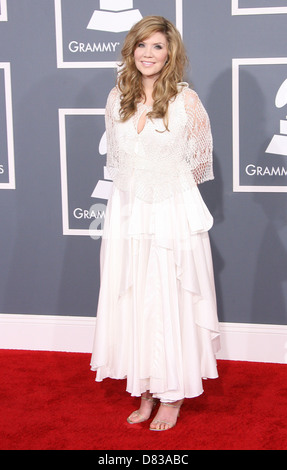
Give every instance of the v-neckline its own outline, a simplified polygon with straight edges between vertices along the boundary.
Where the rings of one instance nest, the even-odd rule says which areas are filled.
[[[147,114],[152,110],[152,106],[147,106],[147,105],[143,103],[139,103],[138,106],[138,112],[139,116],[136,122],[136,129],[137,135],[141,135],[145,128],[147,124]],[[139,126],[141,119],[143,119],[143,126],[139,132],[139,128],[142,126]]]

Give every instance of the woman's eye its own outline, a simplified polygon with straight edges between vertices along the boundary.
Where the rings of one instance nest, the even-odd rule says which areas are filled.
[[[160,45],[156,45],[155,48],[158,49],[162,49],[162,46]]]
[[[143,43],[139,43],[138,46],[139,47],[144,47],[144,44]]]

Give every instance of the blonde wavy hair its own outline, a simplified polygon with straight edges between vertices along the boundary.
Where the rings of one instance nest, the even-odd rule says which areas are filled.
[[[186,55],[185,48],[180,33],[170,21],[160,16],[147,16],[133,26],[127,35],[122,50],[122,64],[118,75],[117,84],[121,94],[121,106],[120,111],[121,121],[125,122],[134,115],[138,103],[146,98],[142,82],[142,76],[136,67],[134,57],[134,52],[138,44],[157,32],[163,33],[166,37],[168,44],[168,59],[159,76],[154,85],[153,94],[153,98],[154,102],[152,111],[148,113],[150,118],[163,118],[166,129],[168,129],[168,107],[170,100],[178,95],[178,84],[183,81],[184,72],[188,61]]]

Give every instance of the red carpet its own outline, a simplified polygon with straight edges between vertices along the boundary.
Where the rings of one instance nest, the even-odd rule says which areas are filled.
[[[1,350],[0,355],[1,370],[0,405],[0,450],[187,450],[287,450],[287,365],[219,361],[218,366],[220,378],[204,382],[205,392],[202,396],[192,400],[186,400],[176,427],[166,432],[150,432],[148,422],[137,425],[130,425],[125,421],[128,414],[137,407],[138,401],[125,393],[125,381],[107,380],[100,384],[94,382],[95,374],[89,370],[90,354],[57,353]]]

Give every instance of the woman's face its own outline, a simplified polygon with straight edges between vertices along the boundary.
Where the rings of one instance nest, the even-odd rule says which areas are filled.
[[[160,32],[156,32],[149,37],[143,41],[138,43],[134,53],[135,64],[137,68],[141,73],[144,78],[151,78],[156,80],[165,64],[168,58],[168,43],[165,35]]]

